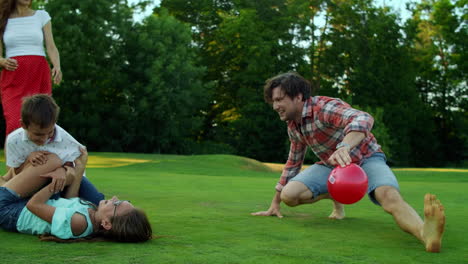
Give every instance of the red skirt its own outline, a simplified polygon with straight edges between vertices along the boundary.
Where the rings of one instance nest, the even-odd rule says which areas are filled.
[[[18,61],[18,68],[14,71],[2,70],[0,78],[0,83],[1,101],[6,124],[6,135],[20,127],[21,111],[22,98],[24,97],[36,94],[52,94],[52,89],[51,74],[48,62],[43,56],[32,56],[23,56],[11,57]]]

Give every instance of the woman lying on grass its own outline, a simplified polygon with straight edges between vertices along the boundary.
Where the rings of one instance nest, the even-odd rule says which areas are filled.
[[[37,166],[27,163],[22,171],[16,175],[8,174],[2,178],[3,185],[0,189],[0,227],[5,230],[35,235],[49,234],[59,238],[55,241],[88,237],[102,237],[107,240],[122,242],[143,242],[152,239],[152,229],[144,212],[134,207],[129,201],[119,200],[115,196],[109,200],[102,200],[97,206],[89,202],[84,201],[77,197],[80,184],[87,160],[87,151],[81,148],[82,154],[75,162],[75,168],[65,166],[62,175],[58,173],[44,174],[62,166],[61,160],[54,154],[49,154],[45,164]],[[62,195],[66,198],[51,199],[54,194],[63,190],[67,187]],[[49,179],[43,175],[49,176],[53,180],[48,184]]]

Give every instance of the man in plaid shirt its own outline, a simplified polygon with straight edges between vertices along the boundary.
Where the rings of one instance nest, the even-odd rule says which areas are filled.
[[[283,217],[280,212],[280,203],[284,202],[287,206],[296,206],[302,204],[313,203],[322,199],[332,199],[328,193],[327,184],[328,177],[334,166],[344,166],[355,163],[362,167],[368,176],[368,194],[370,199],[394,217],[396,223],[403,230],[411,234],[424,243],[427,252],[439,252],[444,229],[445,219],[444,208],[435,195],[426,194],[424,204],[425,220],[424,222],[411,206],[404,201],[399,191],[399,186],[395,176],[386,163],[386,157],[371,131],[373,124],[373,118],[367,113],[352,108],[346,103],[338,99],[322,96],[311,97],[311,87],[309,82],[299,75],[294,73],[288,73],[279,75],[267,80],[264,90],[265,100],[272,105],[274,110],[278,112],[280,119],[287,122],[289,138],[291,142],[289,156],[279,181],[276,186],[276,192],[268,210],[254,213],[252,215],[272,216]],[[320,161],[301,172],[301,170],[307,147],[311,149]],[[340,219],[344,218],[344,212],[343,205],[334,200],[334,209],[329,218]]]

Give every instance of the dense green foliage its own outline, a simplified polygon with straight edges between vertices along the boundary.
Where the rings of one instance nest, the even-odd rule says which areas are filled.
[[[410,42],[411,56],[416,73],[415,83],[420,97],[425,105],[430,107],[433,129],[438,145],[437,152],[432,153],[438,160],[454,162],[467,157],[468,147],[467,135],[468,127],[468,91],[467,86],[468,62],[467,41],[468,37],[467,12],[468,5],[467,1],[433,0],[424,0],[412,7],[413,18],[407,21],[405,29],[408,36],[406,40]]]
[[[207,81],[215,81],[215,103],[211,109],[211,116],[206,128],[205,139],[226,142],[235,147],[236,153],[264,160],[284,160],[285,133],[279,125],[274,125],[274,114],[265,113],[261,93],[261,81],[275,74],[290,70],[297,71],[310,79],[319,94],[340,97],[355,105],[378,110],[379,114],[379,134],[384,131],[384,135],[376,135],[395,164],[440,165],[459,162],[466,159],[468,143],[466,139],[467,119],[466,109],[467,91],[465,73],[466,59],[466,24],[461,16],[467,7],[465,1],[432,1],[412,6],[414,16],[402,27],[398,15],[387,8],[377,8],[370,0],[340,1],[309,1],[299,0],[281,1],[197,1],[163,0],[161,6],[168,9],[175,17],[193,26],[193,37],[208,68]],[[445,79],[444,72],[427,71],[437,66],[437,54],[431,53],[425,57],[431,60],[420,63],[421,48],[416,37],[426,34],[417,23],[428,23],[446,34],[439,34],[437,39],[427,37],[431,45],[445,39],[452,44],[446,50],[460,67],[450,67],[453,76],[457,74],[459,78],[453,81],[451,87],[448,82],[436,84],[443,89],[453,88],[453,92],[446,92],[444,96],[456,99],[449,105],[445,105],[445,116],[439,115],[436,92],[423,92],[419,86],[420,82],[429,83],[420,76]],[[423,19],[418,14],[424,11],[436,13]],[[263,149],[273,149],[278,151],[265,153]],[[267,119],[269,126],[258,119]],[[450,125],[441,126],[451,119]]]
[[[340,263],[359,264],[379,263],[392,264],[425,264],[429,263],[452,264],[466,263],[468,252],[465,221],[468,217],[465,202],[468,198],[468,172],[411,172],[395,170],[404,198],[420,215],[423,211],[423,197],[426,192],[432,192],[438,195],[447,212],[447,223],[441,254],[426,253],[422,244],[413,237],[399,229],[394,223],[393,218],[365,197],[357,204],[346,206],[346,218],[340,222],[327,219],[333,204],[328,200],[293,208],[282,206],[284,218],[251,216],[250,212],[266,210],[269,205],[279,173],[270,171],[262,164],[256,161],[229,155],[198,155],[194,156],[112,153],[90,153],[87,176],[108,197],[115,195],[122,199],[130,199],[134,205],[146,211],[156,235],[164,236],[143,244],[107,243],[102,242],[90,243],[59,244],[52,242],[41,242],[34,236],[0,231],[0,245],[3,263],[14,264],[31,263],[40,264],[71,263],[75,264],[94,263],[113,264],[117,263],[134,264],[173,263],[214,264],[223,263],[256,264],[260,263],[281,264],[309,263],[334,264]],[[148,160],[149,162],[114,168],[91,168],[95,158]],[[0,170],[4,171],[3,161]]]
[[[268,161],[284,162],[287,156],[288,142],[285,125],[263,99],[263,84],[266,79],[281,72],[297,71],[311,81],[318,94],[342,98],[353,105],[377,115],[374,133],[393,163],[400,165],[433,166],[462,166],[468,158],[468,119],[467,58],[466,43],[468,27],[466,21],[467,2],[463,0],[423,0],[409,6],[413,16],[404,21],[389,7],[378,7],[372,0],[258,0],[232,0],[210,1],[163,0],[150,16],[139,22],[133,21],[133,14],[150,1],[141,1],[140,5],[132,6],[125,0],[79,1],[50,0],[34,2],[37,7],[46,9],[52,16],[54,36],[61,55],[64,82],[52,92],[62,108],[60,124],[91,149],[109,151],[194,154],[201,153],[231,153]],[[308,154],[307,161],[315,160]]]

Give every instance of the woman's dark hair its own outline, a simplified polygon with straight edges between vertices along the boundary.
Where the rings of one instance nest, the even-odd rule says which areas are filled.
[[[152,228],[146,215],[145,212],[138,208],[134,208],[134,209],[125,214],[116,216],[111,218],[112,228],[109,230],[102,230],[101,233],[103,237],[114,241],[121,242],[144,242],[152,238]]]
[[[264,98],[266,102],[271,104],[273,101],[272,97],[273,89],[279,86],[285,94],[291,98],[293,98],[299,94],[302,94],[302,99],[303,101],[307,100],[310,96],[312,91],[310,82],[298,74],[293,72],[287,72],[289,73],[284,73],[271,78],[267,80],[264,89]]]
[[[17,0],[0,0],[0,38],[3,42],[3,35],[9,18],[11,14],[14,10],[16,8]],[[33,6],[32,5],[32,0],[31,1],[29,7]]]
[[[0,35],[2,38],[3,40],[3,35],[9,18],[11,14],[16,7],[16,0],[1,0],[0,3]]]

